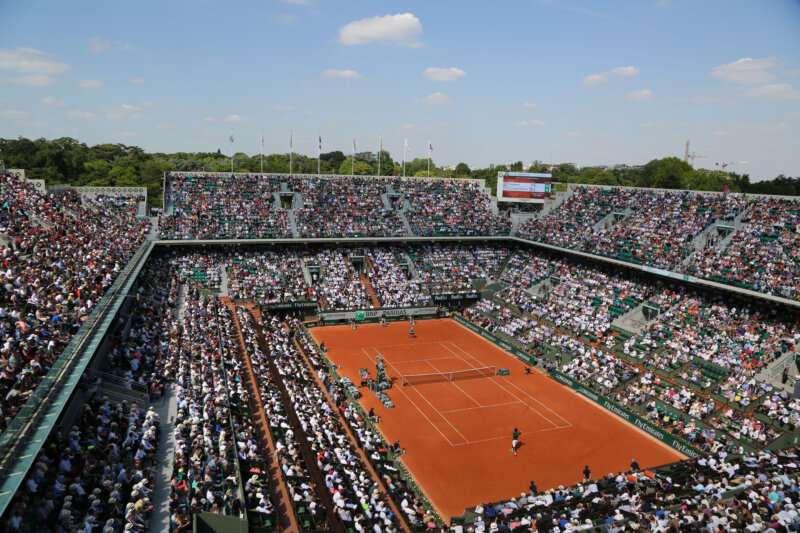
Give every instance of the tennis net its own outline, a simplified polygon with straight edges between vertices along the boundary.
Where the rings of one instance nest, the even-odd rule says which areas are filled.
[[[417,374],[411,374],[401,375],[401,386],[423,384],[437,382],[456,381],[460,380],[493,376],[497,374],[497,366],[488,366],[477,368],[447,372],[440,372]]]

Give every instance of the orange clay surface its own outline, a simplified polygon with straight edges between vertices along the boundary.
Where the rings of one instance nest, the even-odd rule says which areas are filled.
[[[419,320],[414,327],[417,338],[409,338],[409,322],[394,322],[383,328],[379,324],[360,325],[355,331],[346,325],[310,329],[317,342],[324,341],[331,361],[340,366],[340,375],[349,377],[356,386],[360,385],[359,368],[367,368],[374,377],[376,356],[383,355],[392,388],[387,391],[396,408],[386,409],[366,387],[360,402],[368,410],[373,407],[382,420],[378,427],[388,442],[399,440],[406,453],[401,459],[445,521],[480,502],[490,502],[520,496],[534,479],[540,491],[581,481],[584,466],[588,465],[594,477],[627,470],[634,457],[643,469],[672,462],[685,457],[537,370],[524,376],[524,363],[450,319]],[[487,366],[508,367],[510,375],[401,386],[399,375],[454,371]],[[517,457],[510,452],[513,428],[522,431]]]

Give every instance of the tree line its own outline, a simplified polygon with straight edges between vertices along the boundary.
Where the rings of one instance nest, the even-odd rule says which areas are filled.
[[[0,157],[6,168],[23,168],[30,179],[44,179],[48,184],[67,183],[77,186],[147,186],[150,206],[161,206],[163,175],[165,171],[191,171],[230,172],[231,160],[219,150],[211,152],[148,153],[136,146],[106,143],[90,146],[68,136],[54,140],[21,138],[15,139],[0,139]],[[536,163],[525,168],[522,162],[473,170],[465,163],[459,163],[454,170],[446,170],[430,162],[431,177],[461,177],[481,179],[495,192],[498,171],[552,172],[555,182],[719,191],[788,195],[800,195],[800,179],[781,175],[771,180],[751,182],[749,175],[719,170],[695,169],[679,158],[669,157],[650,161],[645,166],[608,169],[592,167],[577,168],[571,164],[548,165]],[[319,167],[322,174],[395,176],[403,174],[402,163],[393,160],[388,150],[381,153],[380,163],[356,158],[355,163],[339,150],[320,155]],[[290,169],[290,153],[263,155],[263,169],[265,173],[288,173]],[[233,155],[234,172],[260,172],[261,156],[241,153]],[[317,159],[300,154],[292,154],[292,173],[317,174]],[[428,159],[416,158],[405,163],[405,175],[423,177],[428,175]]]

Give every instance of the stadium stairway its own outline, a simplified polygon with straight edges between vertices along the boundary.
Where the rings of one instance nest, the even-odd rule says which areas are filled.
[[[309,474],[318,496],[324,507],[328,521],[329,530],[333,533],[345,533],[345,529],[340,517],[335,510],[331,495],[327,490],[327,487],[314,453],[311,449],[306,439],[301,437],[306,434],[302,429],[292,401],[287,391],[282,377],[277,368],[274,360],[270,355],[269,360],[269,371],[271,375],[276,389],[281,398],[290,425],[297,437],[298,446],[307,466]],[[262,352],[269,356],[271,352],[265,339],[262,327],[256,327],[256,335],[258,344]],[[259,322],[262,318],[260,310],[248,305],[249,310],[256,322]],[[297,529],[292,529],[288,531],[300,531]]]
[[[270,494],[274,496],[274,503],[279,523],[283,531],[300,531],[299,524],[287,486],[282,482],[280,473],[274,459],[276,455],[276,448],[267,424],[264,407],[254,374],[250,358],[245,355],[246,366],[243,373],[244,384],[250,395],[251,416],[262,452],[261,457],[269,458],[268,473]],[[230,299],[226,297],[219,297],[220,302],[228,308],[232,317],[243,353],[247,354],[244,338],[236,311]],[[257,308],[248,306],[255,319],[260,321],[261,315]],[[240,476],[244,479],[249,478],[250,472],[242,472]]]
[[[391,492],[386,485],[383,478],[377,473],[371,461],[366,455],[356,439],[350,426],[342,415],[338,407],[333,401],[328,393],[328,388],[321,380],[310,358],[296,338],[293,341],[295,346],[302,357],[303,362],[309,370],[318,386],[324,393],[325,399],[331,408],[331,413],[336,413],[341,426],[344,430],[345,436],[350,442],[357,454],[360,462],[365,468],[375,484],[380,488],[380,492],[387,495],[386,501],[394,514],[402,519],[399,530],[403,532],[409,532],[413,531],[405,520],[406,514],[400,510],[394,498],[391,497]],[[283,326],[287,331],[291,331],[289,325],[284,321]]]
[[[298,238],[299,236],[298,230],[296,222],[295,209],[290,209],[286,211],[291,233],[293,238]]]
[[[368,295],[372,301],[373,307],[377,309],[382,308],[382,305],[368,277],[364,274],[360,274],[360,280],[364,286]]]
[[[401,221],[408,236],[413,236],[414,234],[408,221],[405,215],[405,211],[397,211],[397,213]]]

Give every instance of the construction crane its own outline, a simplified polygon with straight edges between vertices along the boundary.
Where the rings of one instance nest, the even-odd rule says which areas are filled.
[[[696,154],[696,152],[692,152],[691,156],[689,157],[691,164],[691,165],[694,169],[694,162],[695,158],[705,158],[709,156]]]
[[[717,162],[716,165],[721,167],[723,172],[725,172],[728,165],[729,166],[730,165],[747,164],[747,161],[733,161],[735,162],[731,162],[721,163]]]

